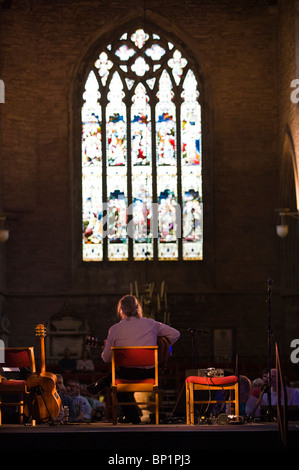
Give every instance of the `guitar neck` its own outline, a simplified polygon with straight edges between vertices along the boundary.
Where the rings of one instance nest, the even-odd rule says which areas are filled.
[[[35,328],[36,336],[39,337],[40,341],[40,365],[41,373],[45,373],[46,369],[45,352],[45,326],[42,324],[37,324]]]
[[[46,371],[45,351],[45,341],[44,337],[40,337],[40,363],[41,373],[45,373]]]

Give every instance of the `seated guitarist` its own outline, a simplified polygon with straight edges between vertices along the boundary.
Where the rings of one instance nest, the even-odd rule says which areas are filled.
[[[157,345],[157,338],[163,336],[169,341],[172,346],[180,337],[179,331],[165,324],[156,321],[150,318],[143,317],[142,309],[136,297],[131,295],[126,295],[118,301],[117,312],[120,321],[112,326],[109,330],[107,338],[104,343],[104,347],[101,356],[104,362],[108,363],[111,362],[111,346],[148,346]],[[152,378],[154,373],[154,368],[122,368],[118,372],[118,377],[125,379],[139,379]],[[138,408],[133,406],[123,406],[122,411],[124,415],[119,421],[125,422],[140,423]],[[119,401],[134,401],[133,394],[124,393],[119,397]]]

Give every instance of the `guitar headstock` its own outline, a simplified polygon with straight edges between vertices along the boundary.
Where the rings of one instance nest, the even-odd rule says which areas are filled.
[[[45,337],[46,335],[46,329],[44,325],[42,324],[37,324],[35,328],[35,332],[37,337]]]

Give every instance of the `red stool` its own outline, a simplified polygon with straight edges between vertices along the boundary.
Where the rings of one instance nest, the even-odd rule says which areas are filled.
[[[238,377],[234,375],[230,376],[222,377],[207,377],[191,376],[187,377],[185,382],[186,394],[186,423],[189,424],[194,425],[194,404],[211,404],[220,403],[233,404],[234,408],[234,414],[239,418],[239,384]],[[211,392],[217,390],[230,391],[229,399],[219,400],[195,400],[194,393],[196,391],[207,391]]]
[[[27,385],[27,381],[19,379],[15,380],[10,379],[6,380],[2,377],[0,372],[0,427],[2,424],[2,407],[17,407],[19,418],[19,423],[23,424],[25,400],[26,395],[29,391]],[[6,362],[1,363],[1,367],[18,368],[28,368],[32,373],[36,372],[35,356],[34,351],[34,347],[17,347],[13,348],[5,348],[4,353],[4,361]],[[3,395],[6,399],[12,396],[12,401],[3,401]],[[35,420],[33,420],[31,425],[35,425]]]

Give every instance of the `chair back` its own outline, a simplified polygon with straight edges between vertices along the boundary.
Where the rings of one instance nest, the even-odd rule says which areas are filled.
[[[4,357],[4,361],[1,365],[1,367],[18,368],[30,368],[32,372],[36,372],[35,358],[34,353],[34,347],[17,347],[15,348],[5,348]]]
[[[111,347],[112,355],[112,359],[111,363],[112,367],[112,386],[115,384],[116,372],[115,373],[117,367],[151,367],[151,366],[155,368],[155,384],[158,384],[158,346],[156,345],[154,346],[145,346],[123,347]]]
[[[146,367],[155,365],[155,351],[158,347],[130,347],[122,348],[112,347],[112,355],[114,352],[114,359],[116,367],[122,366],[123,367]]]

